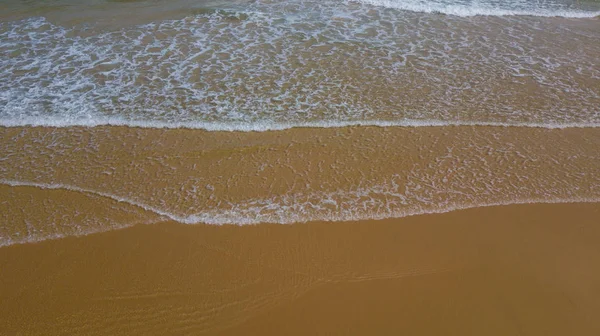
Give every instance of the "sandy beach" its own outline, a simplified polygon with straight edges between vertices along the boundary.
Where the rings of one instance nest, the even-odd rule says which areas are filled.
[[[363,335],[367,334],[544,335],[596,335],[600,327],[594,316],[600,312],[599,223],[597,145],[600,132],[596,129],[549,129],[464,126],[413,128],[392,127],[310,128],[268,132],[209,132],[198,130],[165,130],[119,127],[73,128],[14,127],[1,129],[0,140],[9,159],[1,162],[0,267],[0,335]]]
[[[97,335],[457,335],[600,336],[600,74],[600,1],[568,0],[48,0],[40,1],[2,0],[0,10],[0,336]]]
[[[135,227],[77,238],[68,238],[0,248],[0,269],[7,270],[0,278],[0,335],[325,335],[405,334],[420,335],[598,335],[600,324],[595,317],[600,313],[600,251],[597,247],[600,242],[600,207],[596,204],[535,204],[491,207],[378,221],[344,222],[320,222],[290,225],[226,226],[186,225],[170,222]]]

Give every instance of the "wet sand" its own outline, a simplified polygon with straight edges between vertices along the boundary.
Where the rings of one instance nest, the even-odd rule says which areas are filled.
[[[598,166],[600,155],[600,129],[546,129],[515,127],[462,127],[394,127],[302,128],[270,132],[214,132],[180,129],[167,130],[122,127],[66,128],[17,127],[0,129],[3,158],[0,162],[0,193],[5,196],[0,208],[0,245],[44,240],[53,237],[70,236],[110,230],[135,224],[171,220],[189,224],[242,224],[379,219],[498,204],[577,202],[597,201],[600,194],[600,173]]]
[[[0,335],[600,335],[600,174],[600,73],[597,65],[599,24],[597,6],[553,3],[422,1],[303,1],[189,0],[163,1],[95,0],[9,1],[0,4],[0,52],[10,56],[0,59],[0,245]]]
[[[598,335],[600,330],[596,317],[600,312],[600,215],[598,167],[600,132],[597,128],[569,129],[458,126],[454,127],[387,127],[304,128],[267,132],[208,132],[200,130],[115,127],[76,128],[24,127],[0,128],[2,150],[0,177],[0,335],[398,335]],[[536,203],[498,206],[507,203]]]
[[[0,335],[363,335],[367,334],[456,335],[597,335],[600,331],[600,270],[597,266],[600,262],[600,204],[542,204],[498,206],[378,221],[340,222],[315,222],[306,224],[241,226],[182,225],[172,222],[139,226],[97,234],[0,248]]]

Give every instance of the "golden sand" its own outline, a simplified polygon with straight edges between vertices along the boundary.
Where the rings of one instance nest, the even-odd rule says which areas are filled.
[[[7,335],[433,335],[598,335],[600,331],[600,257],[600,205],[593,204],[523,205],[491,207],[379,221],[343,222],[320,222],[290,225],[228,226],[184,225],[171,222],[135,227],[77,238],[68,238],[0,248],[0,334]]]

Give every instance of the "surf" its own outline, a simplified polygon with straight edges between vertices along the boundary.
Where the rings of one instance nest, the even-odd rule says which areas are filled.
[[[194,129],[217,132],[260,132],[279,131],[297,128],[330,128],[363,127],[449,127],[471,126],[476,127],[514,127],[556,129],[583,128],[600,128],[600,123],[580,122],[567,123],[553,122],[542,123],[536,122],[489,122],[450,120],[418,120],[414,119],[390,120],[323,121],[288,123],[281,123],[265,121],[247,122],[216,122],[190,121],[186,122],[168,121],[151,121],[129,120],[121,118],[94,118],[77,120],[58,118],[36,118],[8,119],[0,119],[0,127],[51,127],[55,128],[84,127],[89,128],[105,126],[166,129]]]
[[[0,60],[0,125],[9,127],[30,125],[59,127],[104,125],[169,128],[193,128],[218,131],[255,131],[278,130],[296,127],[340,127],[360,125],[403,126],[411,127],[457,125],[560,128],[598,127],[598,104],[600,97],[597,87],[600,75],[596,62],[598,31],[565,24],[556,25],[548,21],[512,20],[474,22],[463,18],[447,18],[397,11],[361,4],[357,8],[336,2],[292,2],[269,5],[257,3],[234,12],[244,20],[230,20],[231,12],[218,11],[111,31],[81,34],[76,28],[59,26],[41,17],[0,24],[0,50],[11,56]],[[556,36],[579,47],[576,54],[553,44],[546,35]],[[535,90],[535,102],[521,97],[525,89]]]
[[[17,188],[22,187],[30,187],[46,190],[61,190],[97,196],[135,207],[156,214],[157,218],[139,223],[124,223],[118,227],[97,226],[86,231],[68,234],[50,231],[44,234],[28,237],[24,235],[0,237],[0,247],[58,239],[70,236],[79,236],[115,230],[139,224],[152,224],[171,220],[180,224],[193,225],[203,224],[212,225],[240,225],[279,224],[283,225],[319,221],[331,222],[346,221],[377,220],[431,214],[438,214],[474,208],[511,205],[516,204],[551,204],[574,203],[595,203],[600,202],[600,198],[580,197],[568,197],[508,199],[504,201],[454,204],[438,208],[432,207],[426,209],[417,207],[408,207],[404,209],[390,209],[384,212],[357,212],[356,209],[364,208],[364,204],[360,205],[360,199],[381,187],[375,186],[372,190],[358,191],[354,193],[345,193],[344,197],[349,197],[351,206],[335,212],[314,212],[314,205],[311,201],[305,202],[299,201],[300,198],[309,199],[318,199],[322,202],[329,204],[328,199],[333,195],[290,195],[277,201],[270,199],[253,200],[243,204],[238,204],[228,209],[208,209],[192,214],[178,214],[134,200],[114,194],[76,186],[57,183],[43,183],[27,181],[0,179],[0,185],[4,185]],[[259,213],[266,208],[277,209],[274,213],[263,215]]]
[[[352,0],[360,3],[383,7],[416,12],[434,14],[443,14],[463,17],[480,16],[525,16],[548,17],[579,18],[594,18],[600,16],[600,11],[596,10],[591,10],[587,11],[570,8],[565,5],[561,6],[560,2],[550,3],[550,6],[546,6],[537,4],[531,4],[518,9],[508,9],[512,5],[521,5],[521,2],[506,1],[503,7],[496,2],[488,1],[454,1],[432,0],[427,1],[421,0]]]

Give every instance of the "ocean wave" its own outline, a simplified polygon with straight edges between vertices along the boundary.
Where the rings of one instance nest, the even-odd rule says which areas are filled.
[[[9,180],[0,180],[0,184],[15,187],[31,187],[50,190],[63,190],[99,196],[130,205],[158,215],[150,224],[169,220],[188,225],[204,224],[211,225],[254,225],[266,223],[273,224],[289,224],[322,221],[326,222],[372,220],[378,220],[428,214],[437,214],[473,208],[519,204],[547,204],[570,203],[595,203],[600,202],[600,198],[595,197],[556,197],[552,198],[542,197],[491,202],[452,204],[437,208],[427,207],[429,208],[417,207],[383,212],[358,212],[351,209],[334,214],[327,212],[306,215],[305,211],[312,212],[314,204],[310,202],[306,204],[272,204],[272,200],[257,200],[236,206],[229,209],[209,209],[195,214],[187,215],[176,214],[123,197],[99,191],[62,184],[49,184],[25,181]],[[52,232],[45,236],[37,236],[30,239],[12,239],[15,237],[0,237],[0,247],[18,244],[29,243],[62,238],[73,235]],[[86,232],[77,232],[78,236],[114,230],[120,227],[98,227]],[[272,209],[279,206],[279,211],[261,216],[259,207],[266,207]],[[364,196],[362,192],[355,195],[348,195],[357,202]],[[330,201],[326,197],[322,200],[326,203]],[[133,226],[124,223],[123,228]]]
[[[513,2],[507,1],[505,5],[507,8],[496,6],[490,3],[477,1],[473,3],[466,3],[461,1],[450,3],[443,1],[403,0],[353,0],[361,3],[416,12],[443,14],[466,17],[473,16],[528,16],[551,17],[580,18],[592,18],[600,16],[600,11],[588,11],[573,9],[564,6],[556,5],[549,8],[539,7],[529,4],[528,5],[532,7],[510,8]]]
[[[244,20],[230,20],[231,13],[217,12],[109,31],[80,33],[77,29],[59,26],[44,18],[0,23],[0,50],[11,57],[0,58],[0,118],[2,125],[90,126],[108,124],[147,127],[181,127],[217,130],[264,130],[297,127],[322,127],[375,124],[380,125],[521,125],[554,128],[595,126],[600,122],[598,111],[600,71],[596,62],[598,32],[564,25],[507,19],[500,22],[472,22],[459,18],[440,18],[377,8],[371,12],[368,5],[342,6],[338,3],[301,3],[293,10],[278,3],[274,8],[261,4],[236,14]]]
[[[358,126],[389,127],[440,127],[463,126],[486,127],[520,127],[554,129],[579,128],[600,128],[600,123],[586,122],[573,122],[569,123],[553,122],[544,123],[536,122],[504,122],[482,121],[440,120],[433,119],[429,120],[407,119],[397,120],[358,120],[336,121],[320,121],[289,123],[264,121],[254,122],[221,122],[189,121],[185,122],[169,121],[127,120],[120,117],[108,118],[79,119],[36,117],[17,119],[6,119],[0,118],[0,127],[52,127],[56,128],[75,127],[95,127],[108,126],[142,128],[173,129],[196,129],[208,131],[256,132],[277,131],[295,128],[338,128]]]

